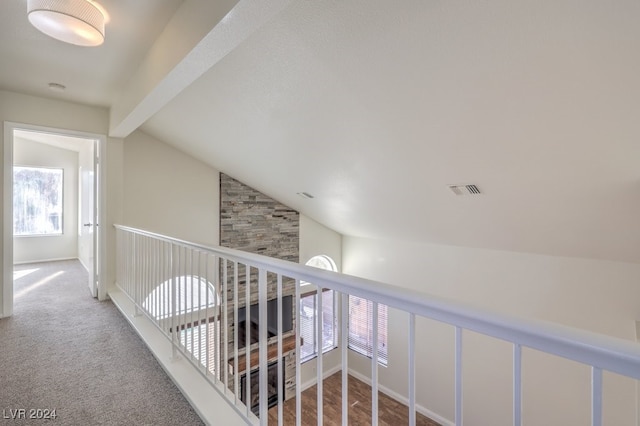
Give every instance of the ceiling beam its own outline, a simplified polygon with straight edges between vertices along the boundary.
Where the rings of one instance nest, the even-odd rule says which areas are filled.
[[[293,0],[228,0],[212,2],[201,0],[186,0],[176,12],[110,110],[109,136],[124,138],[135,130],[193,82],[222,59],[289,4]]]

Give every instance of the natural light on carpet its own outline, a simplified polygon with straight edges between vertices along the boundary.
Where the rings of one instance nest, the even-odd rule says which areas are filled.
[[[52,274],[25,288],[18,292],[14,295],[14,299],[17,299],[35,289],[45,284],[63,274],[64,274],[64,271],[59,271]]]
[[[30,274],[39,270],[39,268],[34,268],[36,269],[27,269],[19,271],[15,271],[14,269],[13,275],[13,279],[14,281],[24,277]]]

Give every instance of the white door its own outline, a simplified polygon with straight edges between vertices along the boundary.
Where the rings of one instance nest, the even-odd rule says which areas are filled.
[[[96,231],[98,225],[97,220],[97,202],[98,198],[97,193],[98,188],[97,175],[97,141],[93,141],[91,148],[84,152],[81,159],[80,174],[80,212],[79,245],[80,257],[88,272],[88,284],[91,294],[97,298],[98,266],[97,252],[98,234]]]

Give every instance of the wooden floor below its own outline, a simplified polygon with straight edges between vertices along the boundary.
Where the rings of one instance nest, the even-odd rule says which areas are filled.
[[[371,425],[371,387],[365,383],[349,375],[349,387],[348,391],[349,403],[349,425]],[[341,371],[325,379],[323,383],[323,425],[341,425],[342,407]],[[398,426],[408,424],[408,407],[384,394],[379,391],[378,395],[379,403],[379,424]],[[302,425],[317,425],[317,385],[302,392]],[[283,425],[296,425],[296,399],[292,398],[284,403],[283,410]],[[415,424],[423,426],[440,426],[436,422],[418,413]],[[269,412],[269,425],[277,425],[278,408],[274,406]]]

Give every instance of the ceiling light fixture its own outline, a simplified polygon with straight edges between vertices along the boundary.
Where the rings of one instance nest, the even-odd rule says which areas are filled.
[[[28,18],[31,24],[40,31],[51,37],[64,42],[80,46],[99,46],[104,42],[105,30],[105,16],[97,6],[88,0],[27,0]]]

